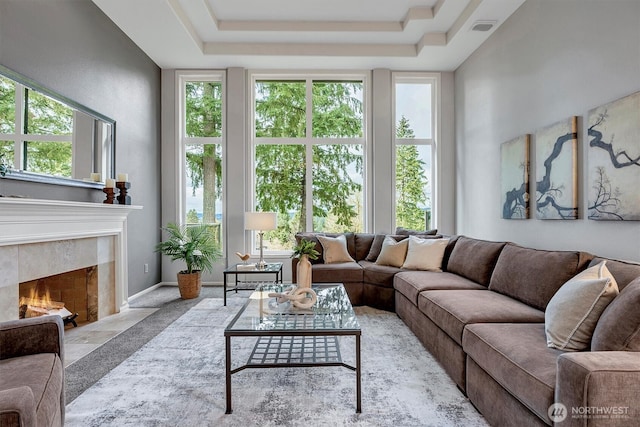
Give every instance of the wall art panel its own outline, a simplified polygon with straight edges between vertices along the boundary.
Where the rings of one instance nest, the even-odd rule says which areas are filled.
[[[588,203],[588,218],[595,220],[640,220],[640,92],[638,92],[591,110],[588,119]]]
[[[501,145],[501,190],[502,218],[507,219],[524,219],[529,218],[529,155],[530,135],[527,134],[506,142]]]
[[[578,219],[577,167],[577,117],[571,117],[537,131],[534,136],[536,159],[536,219]]]

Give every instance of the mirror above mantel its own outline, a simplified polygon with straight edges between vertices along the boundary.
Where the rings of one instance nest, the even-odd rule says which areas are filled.
[[[4,153],[5,164],[12,170],[5,178],[43,183],[92,188],[102,188],[106,178],[115,178],[115,121],[91,109],[48,89],[43,85],[5,67],[0,64],[0,153]]]

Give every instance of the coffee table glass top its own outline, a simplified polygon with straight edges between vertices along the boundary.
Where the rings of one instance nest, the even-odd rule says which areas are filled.
[[[278,272],[282,269],[283,263],[281,262],[274,263],[269,263],[263,268],[258,268],[255,263],[251,264],[242,264],[242,263],[231,266],[224,270],[224,273],[273,273]]]
[[[292,284],[278,284],[268,283],[257,286],[256,290],[251,295],[243,308],[227,327],[225,331],[229,333],[243,332],[250,336],[254,332],[258,335],[267,332],[311,332],[326,331],[332,334],[340,334],[340,332],[359,331],[360,327],[349,298],[342,284],[317,284],[312,285],[313,290],[317,293],[318,299],[315,305],[309,309],[301,309],[293,307],[289,302],[278,304],[275,297],[269,297],[268,293],[280,293],[292,287]]]

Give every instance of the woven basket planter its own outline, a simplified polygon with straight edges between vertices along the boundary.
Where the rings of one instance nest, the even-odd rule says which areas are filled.
[[[182,299],[191,299],[196,298],[199,296],[201,288],[201,271],[197,271],[192,273],[178,273],[177,276],[178,284],[180,295]]]

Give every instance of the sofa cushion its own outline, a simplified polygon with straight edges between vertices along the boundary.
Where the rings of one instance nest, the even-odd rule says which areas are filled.
[[[599,257],[594,257],[589,264],[589,267],[599,264],[601,261],[606,260],[606,264],[608,269],[615,279],[619,289],[621,291],[630,283],[640,276],[640,264],[628,261],[623,261]]]
[[[444,272],[416,271],[402,271],[394,276],[394,288],[408,299],[416,306],[418,303],[418,294],[425,290],[467,289],[484,290],[488,290],[484,286],[456,274]]]
[[[556,360],[562,351],[546,347],[544,328],[544,324],[518,323],[497,324],[485,323],[469,325],[465,330],[463,338],[463,348],[467,355],[472,359],[498,383],[543,420],[552,425],[546,411],[554,402],[554,394],[556,378]]]
[[[333,237],[318,235],[318,239],[323,247],[323,259],[324,263],[329,264],[335,263],[356,262],[349,253],[347,247],[347,243],[345,235],[340,235],[336,237]]]
[[[544,323],[544,312],[501,294],[484,290],[428,290],[420,293],[418,297],[418,308],[457,343],[461,345],[463,332],[466,325],[476,323]]]
[[[448,260],[447,267],[447,271],[458,274],[483,285],[488,286],[491,276],[499,255],[505,244],[504,242],[492,242],[470,238],[465,236],[459,236]]]
[[[589,347],[592,335],[601,314],[618,293],[618,289],[615,280],[605,265],[607,261],[602,261],[601,263],[587,269],[565,283],[551,299],[545,311],[545,330],[548,347],[574,351],[583,350]]]
[[[628,284],[603,312],[595,328],[591,343],[591,351],[640,351],[640,276]]]
[[[341,235],[345,236],[347,243],[347,248],[350,255],[353,259],[355,256],[355,238],[354,233],[329,233],[307,232],[298,232],[295,236],[297,245],[303,239],[315,242],[315,248],[319,253],[318,259],[314,260],[309,259],[312,264],[319,264],[323,263],[323,248],[318,238],[319,234],[320,235],[331,237],[336,237]]]
[[[326,264],[314,264],[312,270],[312,281],[316,283],[328,283],[361,282],[363,281],[363,271],[361,266],[355,262],[347,262],[349,263]]]
[[[397,227],[395,233],[396,235],[400,235],[411,236],[411,235],[418,236],[433,236],[437,235],[437,229],[433,229],[424,231],[418,230],[407,229],[403,227]]]
[[[397,267],[402,267],[405,259],[408,247],[408,238],[398,242],[392,236],[388,236],[384,239],[380,253],[375,262],[376,264]]]
[[[364,260],[368,255],[371,249],[372,244],[377,234],[363,233],[355,233],[354,237],[355,245],[355,260],[358,261]]]
[[[448,243],[448,239],[423,239],[410,235],[408,245],[407,254],[404,262],[401,268],[416,270],[423,270],[441,272],[442,262],[444,256],[444,252]]]
[[[517,299],[543,311],[552,297],[562,285],[572,278],[585,267],[591,258],[588,254],[575,251],[551,251],[526,248],[510,243],[503,248],[491,277],[489,289]]]
[[[39,353],[36,354],[0,360],[0,389],[4,390],[26,386],[30,388],[35,402],[37,425],[53,425],[60,416],[60,409],[63,380],[63,367],[60,358],[54,353]]]
[[[363,282],[366,283],[386,287],[393,289],[393,283],[395,275],[403,270],[397,267],[381,265],[367,261],[362,261],[359,263],[363,269]]]

